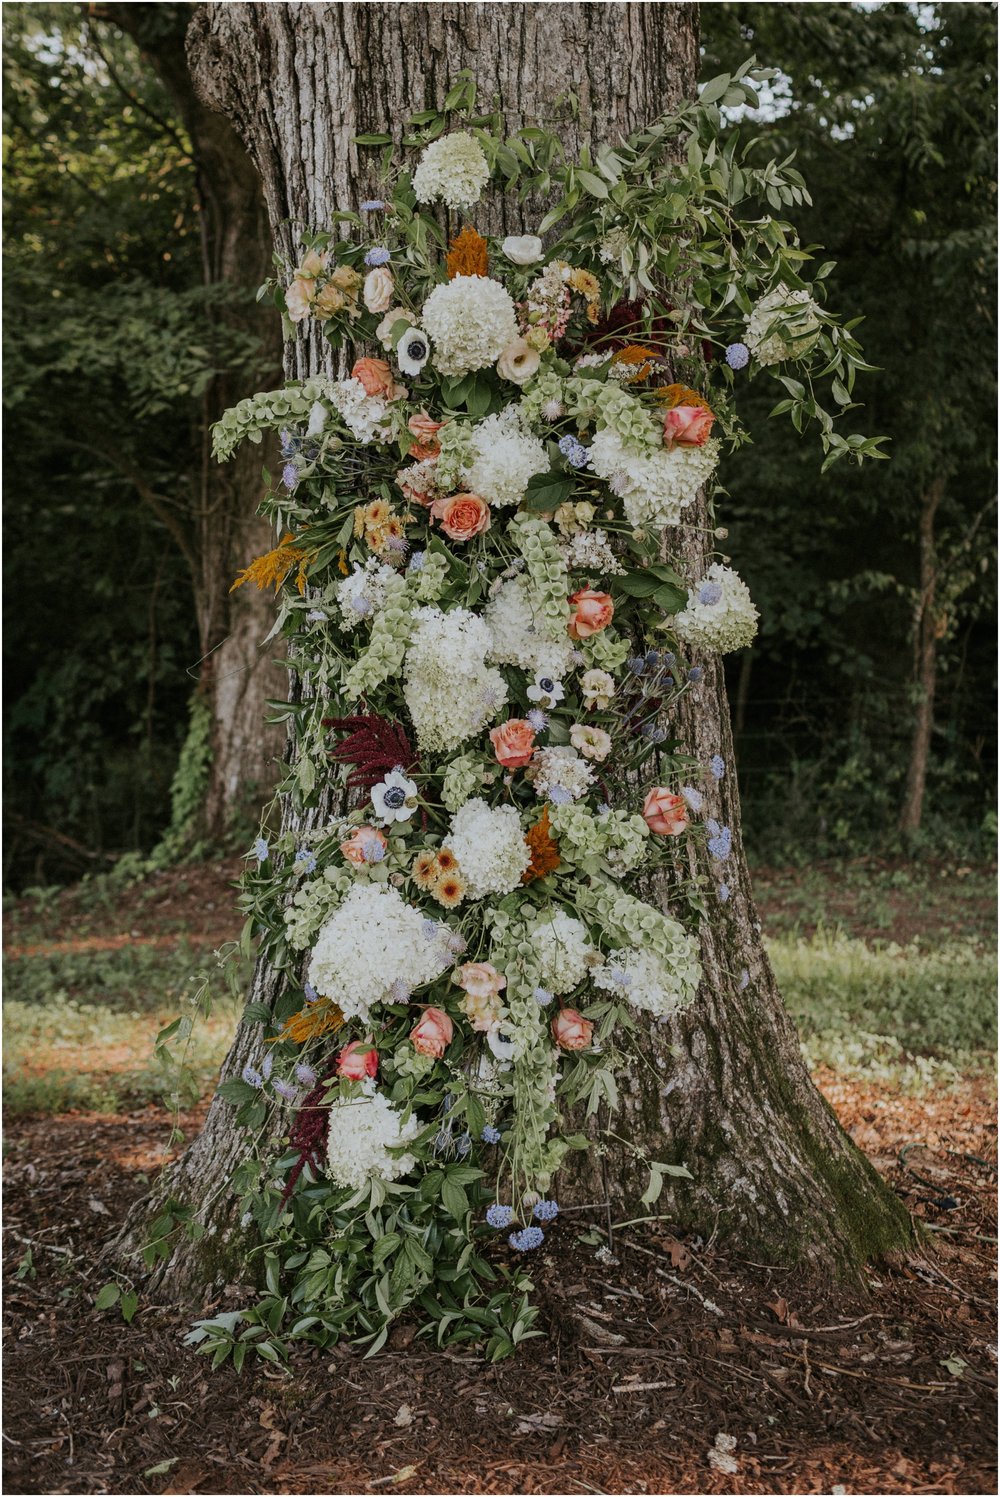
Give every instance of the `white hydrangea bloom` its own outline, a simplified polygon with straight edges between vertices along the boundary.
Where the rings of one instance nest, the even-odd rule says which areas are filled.
[[[536,794],[541,798],[549,797],[557,804],[579,799],[586,794],[594,779],[594,769],[570,746],[553,746],[536,749],[531,762],[526,771],[526,776],[534,785]]]
[[[434,346],[433,364],[441,373],[456,376],[494,364],[502,351],[518,334],[514,304],[508,292],[499,282],[486,277],[459,275],[450,281],[434,288],[423,305],[422,323]]]
[[[351,377],[332,383],[329,387],[329,399],[354,437],[363,445],[389,440],[390,432],[383,424],[388,416],[388,407],[385,401],[368,395],[363,386],[357,379]]]
[[[362,566],[356,563],[352,573],[337,584],[335,588],[336,600],[345,628],[354,628],[363,620],[370,619],[385,606],[390,593],[400,581],[394,569],[379,562],[377,558],[372,557]]]
[[[572,536],[563,544],[562,553],[568,570],[588,571],[598,576],[613,576],[624,575],[627,569],[622,565],[614,554],[606,532],[598,528],[592,531],[582,531]]]
[[[519,887],[522,875],[529,866],[531,854],[524,837],[518,812],[511,805],[492,809],[481,797],[466,802],[453,817],[445,843],[455,856],[471,897],[480,898],[489,894],[508,894]]]
[[[532,929],[531,938],[535,956],[539,966],[539,985],[558,996],[566,994],[578,985],[586,975],[594,950],[586,926],[562,910],[555,910],[541,919]]]
[[[736,571],[716,562],[708,568],[705,578],[689,590],[687,605],[672,621],[678,637],[691,646],[713,653],[728,653],[750,644],[756,635],[759,615],[746,586]]]
[[[447,949],[448,927],[427,921],[420,911],[405,902],[393,886],[357,883],[318,933],[309,964],[308,979],[319,995],[335,1002],[347,1018],[358,1017],[366,1021],[373,1005],[394,1000],[433,980],[452,964],[453,958]]]
[[[490,631],[492,641],[488,656],[493,663],[514,665],[533,676],[543,674],[559,680],[568,674],[572,667],[574,648],[568,637],[565,643],[554,643],[547,635],[543,616],[534,609],[527,584],[523,578],[515,577],[503,583],[485,608],[483,616]]]
[[[414,1115],[405,1122],[386,1096],[377,1090],[374,1080],[369,1079],[359,1083],[361,1095],[340,1097],[331,1104],[328,1117],[327,1166],[329,1176],[340,1187],[358,1189],[371,1179],[394,1180],[406,1175],[416,1164],[416,1157],[409,1153],[394,1155],[388,1151],[413,1142],[422,1126]]]
[[[508,698],[506,684],[500,672],[484,664],[493,640],[485,620],[467,609],[455,608],[446,613],[429,606],[415,611],[413,629],[404,664],[404,696],[421,750],[448,751],[457,748],[494,719]]]
[[[745,342],[760,365],[769,365],[804,356],[815,345],[820,329],[817,305],[806,289],[791,290],[782,282],[758,301],[746,319]],[[786,341],[780,335],[778,328],[782,328],[790,341]]]
[[[678,942],[669,963],[653,951],[643,948],[622,948],[609,953],[603,966],[594,970],[592,978],[595,987],[621,998],[632,1006],[660,1018],[673,1015],[693,1000],[700,978],[700,968],[695,941],[685,934]]]
[[[710,478],[718,462],[720,443],[711,438],[700,447],[650,448],[640,453],[628,447],[614,430],[606,428],[596,433],[590,447],[590,466],[597,475],[606,480],[614,493],[623,499],[626,516],[633,527],[650,526],[660,528],[680,523],[683,510],[695,501],[699,490]]]
[[[469,207],[477,202],[489,177],[489,166],[481,146],[475,138],[464,132],[452,132],[430,143],[424,150],[413,176],[413,187],[418,202],[425,203],[441,200],[450,208]]]
[[[464,478],[468,488],[492,505],[501,507],[518,504],[524,496],[529,481],[534,475],[548,472],[550,465],[548,454],[542,441],[523,428],[517,406],[510,405],[503,411],[490,416],[476,425],[473,431],[474,459],[464,471]]]

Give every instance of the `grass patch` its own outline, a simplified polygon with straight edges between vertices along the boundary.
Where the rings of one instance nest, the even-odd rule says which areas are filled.
[[[827,1065],[845,1075],[890,1083],[912,1091],[956,1081],[961,1074],[985,1070],[993,1065],[996,1045],[997,958],[974,941],[956,940],[930,948],[916,942],[903,946],[891,943],[871,945],[842,932],[820,929],[813,937],[777,936],[768,941],[769,954],[786,1003],[797,1024],[810,1066]]]

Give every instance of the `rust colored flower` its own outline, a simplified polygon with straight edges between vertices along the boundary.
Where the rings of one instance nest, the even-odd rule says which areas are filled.
[[[657,355],[655,351],[641,344],[627,344],[613,354],[612,365],[627,365],[631,372],[631,379],[635,381],[645,380],[652,371]]]
[[[546,806],[540,819],[524,834],[531,853],[531,860],[527,869],[522,876],[521,883],[526,884],[544,877],[558,868],[561,861],[558,850],[558,841],[551,836],[548,806]]]
[[[332,1000],[320,998],[286,1019],[281,1031],[270,1042],[278,1043],[290,1040],[297,1044],[303,1044],[308,1040],[337,1030],[345,1023],[343,1013]]]
[[[304,595],[308,566],[313,554],[294,544],[295,538],[290,532],[282,537],[277,547],[253,560],[237,576],[230,588],[230,592],[251,581],[262,591],[273,584],[275,594],[293,568],[297,566],[296,586],[300,595]]]
[[[487,242],[471,226],[465,226],[460,233],[450,241],[449,253],[445,256],[449,280],[459,276],[475,276],[486,277],[488,268],[488,251]]]
[[[705,399],[696,392],[683,384],[676,383],[662,387],[656,391],[657,398],[665,402],[669,409],[681,406],[688,406],[699,407],[711,413],[711,408]]]

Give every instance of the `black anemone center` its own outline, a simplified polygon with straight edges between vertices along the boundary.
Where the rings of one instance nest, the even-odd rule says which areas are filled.
[[[405,803],[405,791],[400,786],[393,786],[386,791],[384,795],[384,803],[390,809],[398,809]]]
[[[544,677],[539,679],[539,685],[542,690],[547,693],[551,693],[554,688],[554,681],[550,678]]]
[[[416,359],[420,358],[424,352],[424,345],[422,340],[415,340],[407,345],[407,350],[408,354],[411,358]]]

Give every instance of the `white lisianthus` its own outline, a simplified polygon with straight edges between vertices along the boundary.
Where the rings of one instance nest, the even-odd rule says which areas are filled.
[[[385,351],[392,351],[394,344],[392,333],[397,323],[402,322],[412,324],[413,320],[411,315],[405,308],[396,306],[389,309],[375,331],[375,336]]]
[[[363,288],[363,300],[369,313],[386,313],[391,306],[394,289],[394,280],[392,274],[385,266],[372,268],[365,277]]]
[[[413,188],[418,202],[428,203],[441,199],[450,208],[469,207],[477,202],[489,177],[489,166],[481,146],[473,137],[463,132],[452,132],[430,143],[424,150],[413,176]]]
[[[734,570],[717,563],[709,567],[704,579],[689,589],[687,605],[673,619],[674,630],[685,643],[711,653],[728,653],[750,644],[756,635],[759,615],[746,585]]]
[[[527,383],[537,372],[540,362],[540,353],[526,339],[518,337],[504,348],[497,362],[497,371],[501,378],[520,385]]]
[[[518,336],[515,309],[510,295],[500,283],[487,277],[460,275],[431,291],[423,307],[422,322],[435,347],[434,364],[441,373],[456,376],[494,364],[506,346]]]
[[[580,685],[584,698],[584,705],[589,710],[604,710],[609,706],[611,698],[615,695],[616,688],[614,679],[608,672],[598,669],[589,669],[581,676]]]
[[[505,257],[515,264],[523,266],[535,263],[541,259],[543,254],[542,240],[538,236],[528,234],[519,236],[509,236],[504,239],[501,248]]]

